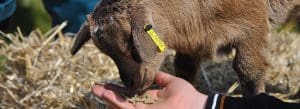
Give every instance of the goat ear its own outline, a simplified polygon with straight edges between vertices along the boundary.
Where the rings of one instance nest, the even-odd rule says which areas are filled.
[[[134,45],[137,50],[138,53],[142,61],[149,61],[154,58],[157,52],[157,48],[153,41],[152,40],[148,35],[144,29],[144,26],[152,23],[151,19],[151,15],[144,11],[140,12],[142,13],[135,13],[135,15],[131,16],[132,20],[131,24],[131,28],[133,39]]]
[[[81,48],[84,43],[88,41],[91,37],[89,27],[88,22],[84,22],[81,27],[76,37],[76,39],[71,50],[71,54],[74,55],[75,55],[80,48]]]

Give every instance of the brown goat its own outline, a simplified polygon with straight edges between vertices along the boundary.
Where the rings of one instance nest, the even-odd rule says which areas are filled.
[[[74,55],[86,41],[92,38],[97,47],[113,59],[118,67],[121,79],[126,86],[138,91],[144,90],[150,86],[153,82],[154,76],[159,69],[166,55],[166,52],[159,53],[156,46],[145,31],[144,26],[148,24],[153,25],[153,28],[164,42],[166,43],[167,47],[176,50],[175,67],[177,76],[181,77],[191,82],[195,80],[195,75],[199,70],[199,64],[205,59],[214,59],[226,52],[236,49],[236,55],[233,62],[233,67],[239,76],[240,82],[244,91],[244,95],[251,96],[264,91],[264,77],[268,64],[264,52],[267,46],[267,38],[269,30],[269,19],[272,23],[281,23],[287,15],[289,10],[292,6],[289,0],[103,0],[89,16],[87,21],[82,27],[78,35],[71,52]]]

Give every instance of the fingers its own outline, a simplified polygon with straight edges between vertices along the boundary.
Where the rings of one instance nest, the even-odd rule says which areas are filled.
[[[133,105],[129,103],[129,102],[118,95],[114,92],[109,89],[106,89],[104,86],[100,85],[94,85],[92,88],[92,92],[97,96],[105,100],[109,105],[115,109],[133,109]]]
[[[177,78],[169,74],[163,72],[159,72],[156,74],[155,81],[159,86],[164,87],[168,85],[170,82],[171,84],[171,80],[172,81]]]
[[[109,90],[108,90],[104,92],[103,95],[103,99],[109,103],[110,105],[110,106],[120,109],[132,109],[134,108],[132,104],[131,104],[126,100],[122,98],[113,92]]]
[[[95,94],[97,96],[102,98],[103,93],[107,90],[103,87],[105,86],[98,85],[94,85],[93,87],[92,85],[92,90],[93,94]]]
[[[105,100],[109,105],[115,109],[132,109],[135,107],[125,99],[119,96],[118,93],[126,93],[130,92],[130,90],[126,88],[110,84],[111,85],[104,85],[106,86],[100,85],[94,85],[92,88],[92,92],[97,96]],[[176,82],[176,77],[173,76],[169,74],[162,72],[158,72],[156,75],[155,79],[156,83],[162,87],[164,87],[171,83],[175,80]],[[169,94],[165,93],[168,92],[164,89],[160,90],[148,90],[146,93],[153,97],[164,98]],[[148,105],[142,104],[138,104],[137,107],[142,109],[148,107]]]
[[[112,91],[108,90],[103,93],[103,99],[108,102],[109,105],[115,109],[144,109],[149,108],[149,104],[145,104],[140,102],[138,102],[134,105],[130,103],[126,100],[125,100],[117,95]],[[157,98],[157,95],[159,90],[150,90],[146,92],[150,97]]]

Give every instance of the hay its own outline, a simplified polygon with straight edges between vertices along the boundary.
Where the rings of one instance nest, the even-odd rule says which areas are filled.
[[[108,80],[113,81],[119,81],[118,78],[117,69],[112,60],[105,55],[100,53],[91,42],[85,45],[85,47],[75,56],[71,56],[70,53],[71,46],[73,39],[69,37],[59,36],[57,40],[53,41],[53,38],[61,31],[65,24],[62,24],[44,35],[38,34],[37,31],[32,32],[28,37],[24,37],[20,31],[14,35],[12,34],[2,34],[6,37],[11,40],[11,44],[2,43],[2,47],[0,51],[0,56],[6,58],[2,60],[2,64],[5,68],[0,75],[0,108],[17,108],[21,107],[26,108],[90,108],[96,104],[91,104],[87,99],[95,100],[90,97],[90,88],[95,82]]]
[[[10,44],[0,41],[1,48],[0,51],[0,108],[104,108],[103,102],[99,99],[95,99],[90,92],[90,87],[96,82],[111,81],[116,82],[120,82],[117,68],[112,60],[97,49],[92,42],[88,42],[74,57],[69,53],[74,39],[64,36],[60,31],[65,24],[62,24],[43,35],[39,30],[33,31],[28,37],[24,37],[20,29],[14,34],[10,34],[0,33],[12,42]],[[299,92],[300,80],[300,35],[292,33],[272,33],[272,57],[271,55],[272,71],[267,76],[269,91],[274,92],[277,97],[287,100],[296,101],[300,98],[296,96]],[[215,64],[205,63],[204,68],[212,85],[212,89],[219,92],[226,92],[233,83],[237,81],[236,77],[231,68],[231,61]],[[175,71],[172,64],[175,55],[170,55],[167,59],[162,69],[171,72]],[[58,35],[57,41],[52,39]],[[280,87],[273,89],[271,87]]]

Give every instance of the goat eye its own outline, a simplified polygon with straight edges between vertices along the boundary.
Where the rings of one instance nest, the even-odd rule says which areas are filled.
[[[100,34],[103,33],[103,26],[96,26],[93,31],[93,33],[97,39],[101,39],[102,35]]]
[[[93,31],[94,33],[98,32],[99,28],[99,26],[96,26]]]

